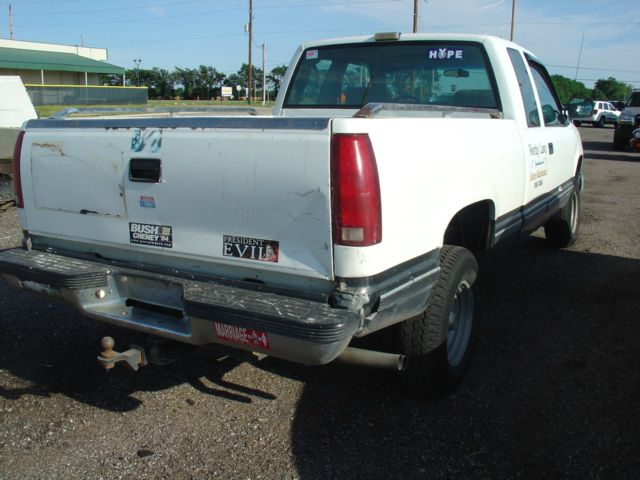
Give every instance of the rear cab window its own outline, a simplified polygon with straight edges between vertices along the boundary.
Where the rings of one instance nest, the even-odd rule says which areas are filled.
[[[407,42],[349,44],[310,48],[304,51],[293,75],[283,106],[287,108],[360,108],[368,103],[392,103],[501,109],[495,78],[483,46],[473,42],[437,42],[431,41]]]
[[[528,127],[539,127],[543,125],[552,127],[568,125],[567,118],[562,113],[562,107],[547,70],[539,63],[527,55],[526,62],[521,52],[509,47],[507,51],[517,78]],[[536,92],[541,105],[542,118],[541,120],[536,97]],[[526,67],[527,63],[531,72],[530,77]]]
[[[562,121],[562,107],[559,100],[547,71],[542,65],[529,59],[529,64],[540,101],[544,124],[547,126],[565,126],[568,122]]]
[[[516,75],[518,82],[524,109],[527,121],[528,127],[539,127],[540,123],[537,100],[536,99],[532,82],[527,71],[523,57],[519,51],[508,47],[507,51]]]

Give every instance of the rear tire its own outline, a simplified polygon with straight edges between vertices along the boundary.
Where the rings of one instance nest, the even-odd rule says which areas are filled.
[[[594,125],[598,128],[602,128],[605,127],[606,122],[606,118],[603,114]]]
[[[629,142],[629,140],[623,137],[618,137],[614,136],[613,143],[613,148],[618,151],[624,150],[626,146]]]
[[[475,257],[470,251],[461,247],[444,245],[441,251],[440,260],[441,272],[432,292],[428,305],[423,313],[400,324],[400,345],[402,353],[408,357],[407,368],[399,374],[404,386],[415,393],[425,396],[436,396],[446,393],[459,383],[468,368],[476,336],[478,319],[476,312],[474,283],[477,277],[478,267]]]
[[[581,124],[582,122],[578,120],[573,120],[574,125],[577,127],[581,126]]]
[[[559,211],[557,215],[544,225],[546,241],[552,246],[556,248],[564,248],[574,244],[577,239],[581,217],[581,203],[579,187],[579,183],[576,182],[570,198],[567,204]]]

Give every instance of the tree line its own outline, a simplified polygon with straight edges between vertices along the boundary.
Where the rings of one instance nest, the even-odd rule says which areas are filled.
[[[571,99],[576,98],[584,99],[589,98],[596,100],[625,101],[630,94],[633,88],[629,85],[618,81],[612,77],[597,80],[593,89],[589,89],[581,82],[559,75],[552,75],[551,78],[557,91],[561,101],[564,105],[568,104]]]
[[[227,75],[210,66],[201,65],[197,68],[183,68],[177,67],[172,71],[156,67],[149,69],[130,69],[125,72],[126,86],[147,86],[149,99],[168,99],[181,98],[187,100],[207,100],[220,98],[222,86],[232,87],[233,98],[246,97],[246,90],[248,83],[248,65],[244,62],[236,73]],[[632,91],[632,87],[611,77],[596,81],[593,89],[589,89],[581,82],[557,74],[550,76],[562,103],[567,105],[572,98],[591,98],[601,100],[625,100]],[[287,68],[285,64],[272,69],[266,76],[266,88],[270,98],[275,99]],[[262,98],[263,84],[263,70],[252,65],[252,95]],[[107,75],[106,84],[114,86],[122,86],[122,75]]]
[[[148,88],[148,95],[150,99],[170,99],[179,98],[187,100],[209,100],[222,98],[222,87],[232,87],[233,98],[238,99],[246,96],[246,90],[248,83],[248,65],[244,63],[236,73],[229,75],[224,74],[211,66],[201,65],[197,68],[183,68],[177,67],[172,71],[156,67],[149,69],[130,69],[125,71],[125,86],[144,86]],[[266,88],[269,98],[274,99],[278,92],[286,70],[286,65],[281,65],[272,69],[266,76]],[[251,71],[253,87],[251,92],[253,96],[262,97],[263,86],[263,70],[253,65]],[[123,86],[123,79],[121,75],[108,75],[105,79],[105,84],[113,86]]]

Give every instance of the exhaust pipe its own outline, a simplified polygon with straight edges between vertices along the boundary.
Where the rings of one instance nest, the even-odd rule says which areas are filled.
[[[358,348],[348,347],[334,360],[342,363],[391,370],[401,371],[406,369],[407,363],[407,357],[403,355],[362,349]]]

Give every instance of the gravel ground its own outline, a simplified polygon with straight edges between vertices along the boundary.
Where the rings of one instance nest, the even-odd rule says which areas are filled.
[[[171,366],[142,368],[137,374],[119,366],[107,375],[94,363],[100,337],[111,333],[123,348],[131,334],[82,317],[69,307],[12,289],[0,279],[0,333],[0,478],[57,479],[233,478],[244,479],[388,478],[469,479],[523,478],[636,479],[640,472],[640,316],[640,192],[640,154],[614,152],[611,147],[612,129],[581,128],[586,154],[582,236],[573,248],[557,251],[547,248],[539,232],[483,266],[481,289],[484,317],[472,367],[461,385],[448,397],[426,402],[403,391],[391,373],[337,365],[309,368],[272,359],[249,362],[212,354],[195,354]],[[16,208],[0,213],[0,249],[20,244]]]

